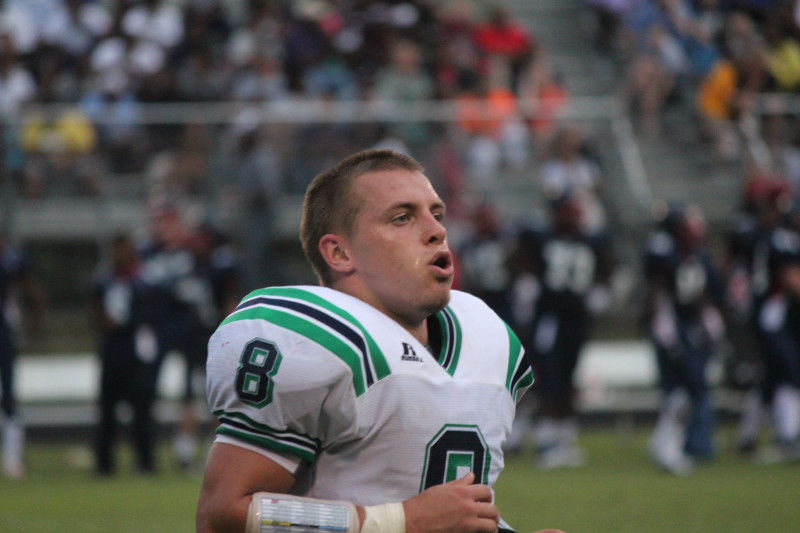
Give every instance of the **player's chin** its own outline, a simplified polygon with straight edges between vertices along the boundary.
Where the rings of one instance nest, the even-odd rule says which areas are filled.
[[[434,313],[444,308],[450,302],[450,290],[452,280],[437,282],[432,289],[428,293],[426,299],[426,307],[429,312]]]

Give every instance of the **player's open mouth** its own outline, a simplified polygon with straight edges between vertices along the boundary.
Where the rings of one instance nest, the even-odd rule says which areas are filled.
[[[443,275],[447,276],[452,275],[453,267],[452,255],[448,252],[440,252],[435,255],[431,263],[431,265],[435,267],[440,270]]]

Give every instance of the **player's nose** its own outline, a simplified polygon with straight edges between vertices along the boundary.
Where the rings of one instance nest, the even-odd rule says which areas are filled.
[[[428,244],[434,244],[444,242],[446,239],[446,229],[441,220],[432,215],[428,215],[425,219],[429,222],[426,227],[425,239]]]

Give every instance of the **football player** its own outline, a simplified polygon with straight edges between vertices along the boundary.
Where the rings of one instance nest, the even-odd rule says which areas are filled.
[[[5,242],[2,229],[0,229],[0,409],[2,417],[2,475],[10,479],[21,479],[25,472],[23,457],[24,441],[24,427],[18,414],[14,375],[15,363],[24,325],[29,332],[37,329],[44,311],[44,292],[34,272],[28,255],[21,250]],[[23,303],[28,303],[27,308],[23,308]]]
[[[208,460],[197,511],[197,532],[288,532],[322,528],[352,532],[495,531],[505,528],[490,490],[503,467],[502,445],[510,431],[516,403],[532,382],[532,374],[516,335],[480,300],[451,288],[454,267],[444,225],[445,207],[416,160],[389,150],[370,150],[353,155],[315,178],[307,190],[300,233],[305,253],[319,277],[321,286],[274,287],[251,292],[220,326],[210,340],[207,368],[209,403],[220,423]]]
[[[713,442],[714,418],[710,392],[706,377],[706,370],[715,343],[725,334],[721,311],[724,301],[724,287],[719,270],[707,247],[705,222],[702,212],[695,206],[669,206],[659,203],[662,208],[655,210],[659,225],[647,240],[644,256],[644,269],[647,289],[645,300],[643,322],[655,349],[662,399],[658,419],[650,441],[650,452],[656,462],[670,473],[683,474],[691,472],[693,458],[711,459],[715,451]]]
[[[786,183],[778,180],[768,180],[758,196],[756,204],[757,229],[751,255],[752,320],[763,369],[760,392],[763,404],[770,407],[775,436],[774,446],[767,449],[760,458],[772,462],[796,459],[800,436],[800,337],[797,333],[796,303],[800,297],[800,234],[786,221],[791,209],[791,193]]]
[[[577,445],[578,426],[575,403],[574,375],[582,349],[589,338],[593,315],[606,310],[610,304],[609,282],[613,266],[612,252],[607,235],[586,229],[582,204],[577,196],[567,192],[552,200],[549,224],[520,231],[515,261],[520,274],[532,274],[538,282],[538,290],[529,334],[528,342],[537,379],[534,388],[539,405],[535,413],[534,436],[540,466],[547,469],[580,466],[584,460],[583,453]]]

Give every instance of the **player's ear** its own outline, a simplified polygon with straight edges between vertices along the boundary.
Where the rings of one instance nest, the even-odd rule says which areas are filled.
[[[354,267],[351,256],[348,252],[348,245],[345,239],[340,236],[333,234],[327,234],[320,239],[319,248],[321,254],[332,270],[341,273],[349,273],[353,271]]]

